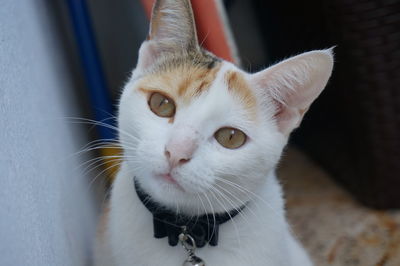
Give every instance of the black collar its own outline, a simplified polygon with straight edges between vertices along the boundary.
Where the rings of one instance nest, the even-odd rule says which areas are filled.
[[[178,235],[182,232],[184,225],[188,233],[194,238],[197,247],[203,247],[208,243],[212,246],[216,246],[218,242],[219,225],[220,225],[228,221],[238,214],[245,206],[245,204],[237,210],[236,209],[220,214],[206,214],[199,216],[187,216],[183,214],[178,214],[175,212],[170,210],[156,202],[151,200],[151,196],[146,193],[140,186],[136,180],[134,177],[134,183],[136,192],[139,198],[144,205],[153,215],[154,238],[159,238],[168,237],[168,243],[172,246],[176,246],[178,242]]]

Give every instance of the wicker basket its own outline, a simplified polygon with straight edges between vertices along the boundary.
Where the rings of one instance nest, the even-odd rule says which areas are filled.
[[[377,208],[400,208],[400,1],[386,0],[363,1],[347,0],[333,0],[325,2],[325,8],[327,31],[333,43],[337,43],[336,54],[336,66],[333,79],[327,92],[321,100],[316,111],[321,113],[312,113],[306,124],[307,128],[299,142],[326,168],[333,172],[333,176],[366,205]]]
[[[272,1],[252,0],[261,31],[272,62],[304,51],[337,45],[335,52],[336,61],[333,76],[328,86],[312,107],[306,116],[300,129],[293,134],[292,143],[299,146],[331,173],[333,177],[362,202],[369,206],[377,208],[400,208],[400,0],[309,0],[305,1],[289,0]]]

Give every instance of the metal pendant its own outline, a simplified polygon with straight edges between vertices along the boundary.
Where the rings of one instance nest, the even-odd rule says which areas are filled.
[[[200,258],[196,256],[193,256],[189,258],[183,263],[183,266],[205,266],[205,265],[204,261]]]
[[[184,261],[183,266],[204,266],[206,265],[204,261],[200,258],[195,255],[196,244],[195,241],[192,236],[189,235],[186,230],[186,227],[182,227],[182,232],[179,236],[179,240],[184,249],[186,250],[188,254],[188,258]]]

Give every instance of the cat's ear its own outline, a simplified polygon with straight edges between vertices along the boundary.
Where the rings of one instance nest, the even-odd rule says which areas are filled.
[[[153,8],[148,38],[142,45],[139,51],[139,58],[138,67],[148,67],[163,53],[180,53],[189,52],[193,50],[198,50],[199,48],[193,13],[190,0],[156,0]]]
[[[253,87],[255,87],[258,93],[271,100],[275,106],[275,118],[280,131],[285,135],[289,135],[294,128],[298,127],[305,113],[311,104],[320,94],[326,85],[333,69],[333,56],[332,49],[307,52],[283,61],[258,73],[252,75],[251,80]]]

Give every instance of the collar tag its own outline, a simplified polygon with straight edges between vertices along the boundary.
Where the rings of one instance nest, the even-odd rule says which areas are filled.
[[[198,258],[195,254],[196,246],[196,242],[191,235],[187,233],[187,229],[185,225],[182,228],[182,233],[180,233],[179,237],[179,241],[184,249],[185,249],[188,255],[188,258],[184,261],[183,266],[205,266],[205,262],[199,257]]]

